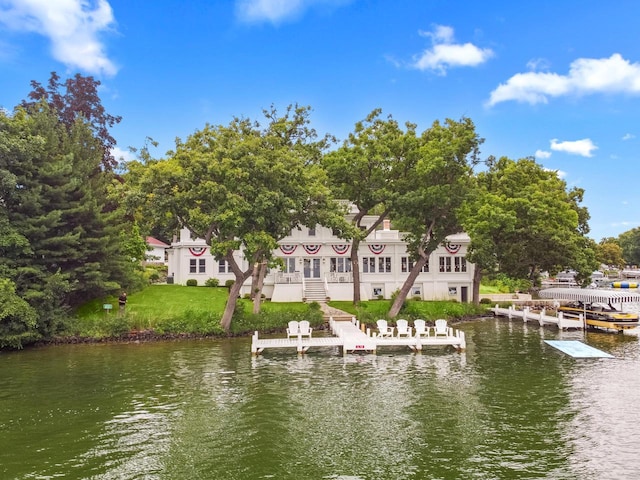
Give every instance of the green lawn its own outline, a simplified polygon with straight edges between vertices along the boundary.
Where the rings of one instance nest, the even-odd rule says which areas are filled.
[[[189,334],[198,335],[226,335],[219,325],[228,296],[228,289],[224,287],[190,287],[178,285],[152,285],[139,292],[129,294],[125,314],[121,315],[118,310],[117,297],[95,300],[78,309],[65,334],[71,336],[98,338],[123,336],[133,331],[153,332],[159,335]],[[324,322],[318,304],[263,302],[261,314],[252,315],[252,301],[240,299],[234,315],[230,333],[243,335],[257,330],[264,332],[282,331],[290,320],[309,320],[315,328]],[[422,301],[408,300],[400,315],[409,320],[420,318],[430,321],[440,318],[452,320],[468,318],[486,313],[486,307],[448,301]],[[364,323],[373,323],[380,318],[385,318],[391,305],[391,300],[374,300],[361,303],[356,309],[351,302],[330,302],[330,305],[355,315]],[[110,313],[102,309],[105,303],[114,305]]]
[[[173,334],[220,335],[224,333],[219,325],[228,296],[228,289],[224,287],[190,287],[178,285],[152,285],[139,292],[129,294],[124,316],[119,314],[117,297],[95,300],[84,305],[76,311],[76,317],[70,326],[68,334],[77,336],[98,338],[121,335],[131,331],[145,331],[152,330],[160,334]],[[275,330],[285,327],[289,320],[309,319],[315,326],[323,321],[321,315],[307,304],[299,302],[293,303],[278,303],[264,302],[262,306],[262,314],[252,315],[253,304],[250,300],[240,299],[232,325],[232,333],[246,333],[257,329],[265,331]],[[103,309],[103,304],[110,304],[114,307],[109,314]]]

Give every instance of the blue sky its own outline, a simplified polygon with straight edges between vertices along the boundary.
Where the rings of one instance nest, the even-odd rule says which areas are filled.
[[[234,115],[260,119],[262,109],[273,105],[282,110],[293,103],[311,106],[315,130],[344,139],[357,121],[378,107],[400,122],[411,121],[424,131],[434,120],[471,118],[484,142],[481,156],[534,157],[547,168],[558,171],[570,187],[585,188],[585,204],[591,213],[591,235],[596,241],[640,226],[639,150],[640,144],[640,1],[571,0],[530,2],[418,0],[167,0],[145,1],[117,0],[0,0],[0,107],[10,110],[27,96],[31,79],[46,83],[52,70],[65,78],[78,72],[100,79],[102,102],[110,113],[124,118],[113,131],[120,151],[143,146],[148,136],[161,144],[151,153],[158,158],[174,147],[175,137],[183,139],[206,124],[228,124]]]

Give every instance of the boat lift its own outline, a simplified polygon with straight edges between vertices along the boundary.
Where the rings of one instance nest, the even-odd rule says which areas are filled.
[[[550,288],[539,291],[539,297],[560,300],[564,300],[581,302],[584,309],[583,314],[584,324],[607,329],[622,330],[640,326],[637,316],[635,321],[611,321],[587,319],[587,304],[602,303],[612,306],[634,303],[640,304],[640,294],[635,292],[625,291],[617,291],[594,289],[566,288]]]

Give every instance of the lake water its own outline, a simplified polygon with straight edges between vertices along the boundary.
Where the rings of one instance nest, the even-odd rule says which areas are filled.
[[[255,359],[250,354],[250,339],[181,341],[146,344],[70,345],[0,353],[0,478],[5,479],[367,479],[640,479],[638,448],[640,440],[640,349],[638,337],[601,333],[566,332],[517,321],[486,319],[461,325],[467,336],[467,350],[464,354],[448,348],[427,349],[418,355],[406,349],[380,350],[377,355],[341,355],[336,349],[313,350],[301,357],[291,350],[269,350]],[[614,355],[614,359],[573,359],[545,344],[544,339],[577,339]]]

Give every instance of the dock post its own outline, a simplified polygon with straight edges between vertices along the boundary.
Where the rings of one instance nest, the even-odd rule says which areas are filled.
[[[252,337],[251,347],[251,351],[252,355],[257,355],[258,353],[257,349],[258,331],[255,331],[254,335]]]
[[[523,309],[523,322],[525,323],[527,322],[530,309],[530,307],[526,306]]]

